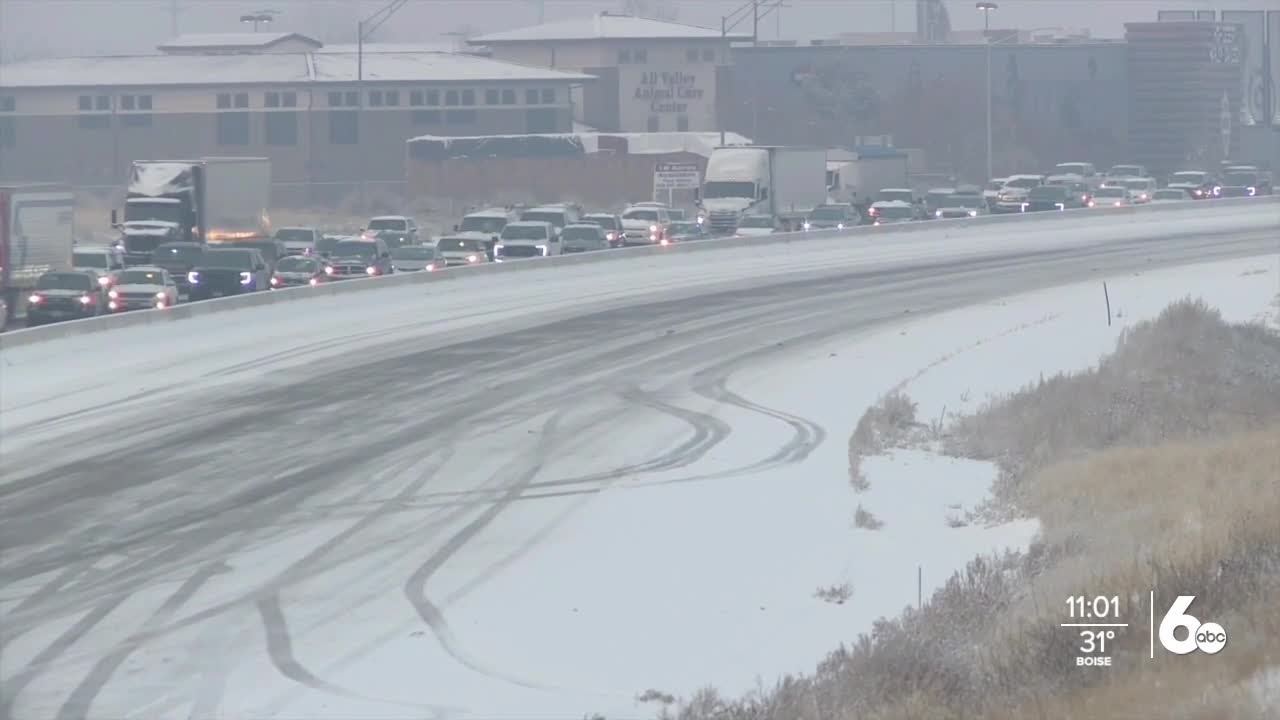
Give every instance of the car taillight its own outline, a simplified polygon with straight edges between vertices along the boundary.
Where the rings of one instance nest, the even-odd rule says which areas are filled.
[[[105,287],[110,286],[112,279],[108,276],[100,276],[98,279],[100,286]]]
[[[84,305],[89,305],[95,302],[94,296],[87,294],[81,296],[80,303]]]
[[[113,289],[108,292],[108,297],[112,299],[117,299],[119,296],[118,290]]]
[[[277,275],[273,275],[269,283],[273,286],[279,286],[282,282],[281,277]]]
[[[334,275],[336,271],[334,267],[332,266],[326,266],[324,270],[327,275]]]
[[[371,276],[379,274],[380,270],[375,266],[368,266],[366,269],[366,273]]]
[[[470,263],[475,263],[479,261],[479,257],[476,255],[471,255],[467,257],[467,261]]]
[[[28,302],[33,304],[37,304],[44,301],[44,296],[37,294],[33,294],[28,297]]]
[[[309,284],[312,286],[316,286],[319,284],[319,280],[315,277],[313,277],[309,280]]]

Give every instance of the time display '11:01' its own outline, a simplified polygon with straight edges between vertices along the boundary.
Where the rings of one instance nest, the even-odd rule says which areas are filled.
[[[1066,601],[1068,609],[1068,615],[1072,618],[1101,619],[1118,619],[1120,615],[1120,605],[1118,596],[1097,596],[1089,599],[1084,596],[1071,596]]]

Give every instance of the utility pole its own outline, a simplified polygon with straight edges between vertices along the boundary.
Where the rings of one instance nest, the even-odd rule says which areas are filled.
[[[170,13],[171,37],[177,37],[179,24],[178,19],[179,8],[178,7],[178,0],[170,0]]]
[[[759,0],[752,0],[752,10],[753,22],[752,41],[753,47],[757,45],[758,41],[759,20],[760,16],[759,11]]]

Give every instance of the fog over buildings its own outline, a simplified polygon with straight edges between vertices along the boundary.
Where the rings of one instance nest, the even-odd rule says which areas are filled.
[[[328,43],[353,42],[358,21],[386,5],[386,0],[0,0],[0,59],[11,60],[73,55],[154,52],[155,45],[177,33],[242,32],[241,15],[267,9],[278,11],[272,30],[302,32]],[[491,32],[607,10],[623,11],[717,28],[721,17],[744,5],[744,0],[412,0],[396,17],[378,30],[379,41],[450,43],[457,33]],[[992,27],[1015,28],[1059,27],[1088,30],[1097,37],[1122,37],[1124,22],[1153,20],[1160,9],[1275,9],[1274,0],[1003,0],[991,19]],[[759,37],[808,40],[848,32],[911,31],[915,26],[914,0],[790,0],[786,8],[761,23]],[[983,19],[970,0],[946,0],[953,29],[980,29]]]

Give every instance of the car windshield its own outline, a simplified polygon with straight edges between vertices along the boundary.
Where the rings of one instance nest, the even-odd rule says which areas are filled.
[[[168,263],[191,264],[198,262],[204,251],[202,247],[197,245],[162,245],[152,252],[152,262],[156,264]]]
[[[949,198],[955,194],[954,191],[931,190],[927,193],[926,200],[927,203],[936,205],[948,201]]]
[[[1104,187],[1097,190],[1094,197],[1101,198],[1122,198],[1127,197],[1127,192],[1125,188],[1111,187]]]
[[[402,232],[408,229],[407,221],[405,219],[393,218],[375,218],[370,220],[367,229],[373,231],[389,230]]]
[[[354,257],[371,258],[375,256],[377,252],[377,248],[376,244],[372,242],[356,241],[340,241],[334,247],[331,254],[336,257]]]
[[[511,246],[504,246],[499,254],[504,257],[539,257],[543,256],[543,252],[535,246],[529,245],[515,245]]]
[[[324,237],[318,240],[317,240],[315,244],[317,252],[331,254],[334,248],[341,242],[341,238]]]
[[[1154,193],[1153,198],[1161,200],[1177,200],[1186,199],[1187,195],[1184,191],[1175,189],[1176,190],[1160,190]]]
[[[671,224],[670,229],[672,234],[677,235],[696,234],[699,229],[699,224],[695,222],[679,222]]]
[[[521,215],[521,221],[537,221],[548,222],[557,227],[563,227],[566,223],[566,214],[562,211],[527,211]]]
[[[1067,193],[1066,188],[1061,186],[1043,186],[1031,189],[1027,197],[1032,200],[1047,200],[1060,201],[1066,197]]]
[[[157,271],[130,269],[121,273],[118,280],[120,285],[164,285],[164,280],[163,275]]]
[[[881,201],[900,201],[909,203],[914,200],[914,192],[906,189],[886,189],[880,191],[878,196]]]
[[[177,223],[181,223],[183,219],[183,204],[176,202],[165,202],[161,201],[149,202],[145,200],[134,200],[126,203],[124,219],[125,222],[150,220]]]
[[[1084,176],[1087,172],[1087,166],[1082,163],[1062,163],[1055,166],[1055,172],[1059,174],[1071,174]]]
[[[314,259],[298,256],[290,256],[280,260],[276,269],[281,272],[290,272],[295,273],[299,272],[314,273],[319,271],[319,263]]]
[[[38,279],[36,287],[41,290],[73,290],[86,291],[92,289],[93,283],[89,275],[82,273],[46,273]]]
[[[240,242],[235,245],[248,249],[255,249],[260,251],[266,258],[275,258],[278,248],[274,242]]]
[[[1241,186],[1248,186],[1255,185],[1257,181],[1257,175],[1252,172],[1231,172],[1224,175],[1223,180],[1224,185],[1240,187]]]
[[[1141,176],[1143,171],[1141,167],[1137,166],[1122,165],[1118,165],[1112,167],[1108,174],[1114,176],[1120,177],[1127,176]]]
[[[1171,182],[1180,183],[1194,183],[1198,184],[1206,181],[1207,177],[1207,173],[1196,171],[1175,172],[1171,178]]]
[[[772,216],[749,216],[742,219],[739,224],[739,228],[772,228],[776,225]]]
[[[655,222],[659,220],[659,211],[651,209],[629,209],[622,215],[623,219],[646,221]]]
[[[501,240],[545,240],[547,237],[547,229],[542,225],[520,225],[508,224],[503,230],[501,236]]]
[[[1004,187],[1009,187],[1027,189],[1038,187],[1043,184],[1039,177],[1025,177],[1023,178],[1017,178],[1009,181]]]
[[[986,190],[998,190],[1004,187],[1004,180],[993,180],[988,182],[986,186]]]
[[[276,231],[275,238],[282,241],[291,242],[309,242],[314,241],[315,236],[314,231],[304,228],[283,228]]]
[[[485,244],[479,240],[467,238],[458,238],[446,237],[438,240],[436,246],[439,251],[481,251],[485,249]]]
[[[434,248],[419,246],[407,246],[394,249],[391,252],[391,258],[395,260],[432,260],[435,256],[435,252]]]
[[[985,206],[985,200],[981,194],[966,194],[958,193],[951,196],[948,202],[949,206],[968,208],[980,208]]]
[[[710,181],[705,183],[702,189],[702,197],[706,199],[729,198],[756,198],[755,183],[748,181]]]
[[[1121,181],[1121,184],[1128,189],[1139,190],[1149,189],[1150,185],[1150,182],[1144,179],[1136,179],[1128,179]]]
[[[848,209],[836,206],[830,206],[828,207],[817,207],[810,215],[810,219],[824,221],[824,220],[839,221],[846,219],[849,214]]]
[[[73,256],[72,263],[74,267],[95,268],[105,269],[109,267],[107,256],[104,252],[73,252]]]
[[[488,234],[499,234],[508,221],[506,217],[480,216],[465,216],[459,226],[459,232],[476,232]]]
[[[562,240],[584,240],[597,241],[602,240],[600,230],[594,227],[589,228],[569,227],[562,232],[561,237]]]
[[[901,206],[879,206],[875,208],[877,217],[881,218],[896,219],[913,218],[913,208]]]
[[[619,227],[617,217],[610,215],[588,215],[583,218],[583,222],[588,222],[596,224],[606,229],[615,230]]]
[[[246,250],[209,250],[204,253],[200,265],[207,267],[227,268],[247,270],[252,269],[253,261],[253,252]]]

